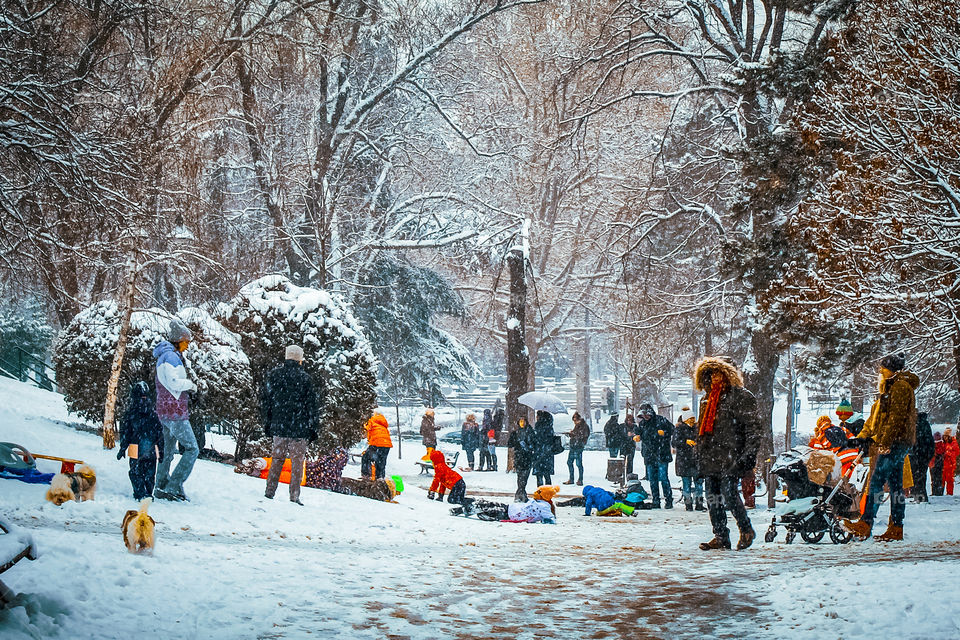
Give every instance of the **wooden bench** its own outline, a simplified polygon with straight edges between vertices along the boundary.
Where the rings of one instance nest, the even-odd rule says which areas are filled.
[[[420,474],[432,475],[433,467],[433,462],[421,459],[414,463],[420,467]],[[452,454],[443,451],[448,467],[454,468],[459,457],[460,451],[457,451]]]
[[[4,520],[0,519],[0,550],[7,549],[6,553],[0,551],[0,574],[11,568],[22,559],[36,560],[38,556],[32,537],[28,534],[17,535],[17,540],[13,540],[15,533],[19,533],[16,527]],[[0,605],[5,605],[13,601],[16,594],[0,580]],[[10,541],[4,540],[10,535]],[[13,545],[9,544],[12,540]]]
[[[61,462],[61,466],[60,473],[74,473],[75,469],[75,465],[83,464],[84,461],[34,453],[31,456],[36,459],[41,459],[57,461]]]

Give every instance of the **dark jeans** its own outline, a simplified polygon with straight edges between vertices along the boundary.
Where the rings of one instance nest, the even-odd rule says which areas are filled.
[[[694,497],[702,499],[703,495],[704,482],[702,478],[696,478],[692,476],[687,477],[681,477],[683,497],[685,501],[691,501]]]
[[[943,465],[943,456],[941,455],[934,458],[934,466],[930,469],[931,481],[931,494],[935,496],[944,496]]]
[[[448,503],[457,504],[461,504],[464,502],[465,492],[465,483],[461,478],[451,489],[448,498]]]
[[[366,478],[371,478],[371,464],[375,465],[375,479],[381,479],[385,478],[385,467],[390,448],[386,447],[380,447],[368,446],[361,459],[361,475]]]
[[[547,474],[536,474],[537,484],[538,487],[552,484],[551,483],[551,475]]]
[[[928,496],[926,487],[927,481],[928,461],[922,461],[915,455],[909,455],[914,486],[911,490],[911,495],[918,501],[924,501]]]
[[[157,458],[154,456],[146,456],[142,457],[129,459],[129,476],[133,490],[134,500],[140,500],[147,497],[152,497],[155,485]]]
[[[474,458],[474,453],[475,449],[465,450],[466,456],[467,456],[468,466],[472,469],[474,466],[475,459]]]
[[[635,454],[635,450],[633,451],[629,451],[624,454],[626,461],[626,474],[630,474],[633,473],[633,466]]]
[[[526,486],[531,472],[531,468],[523,468],[517,467],[515,469],[517,476],[517,491],[515,495],[515,501],[520,502],[527,502],[528,499],[526,491]]]
[[[885,485],[889,485],[891,512],[890,523],[895,526],[902,526],[904,518],[905,506],[905,498],[902,479],[904,459],[908,448],[904,446],[894,446],[889,454],[882,454],[877,457],[877,463],[869,484],[869,492],[864,514],[862,520],[872,524],[876,518]]]
[[[583,482],[583,449],[575,449],[571,448],[568,452],[567,464],[569,471],[569,478],[571,482],[574,481],[574,466],[576,465],[579,471],[579,481]]]
[[[613,459],[620,457],[620,450],[618,446],[612,446],[608,447],[609,457]]]
[[[654,503],[659,505],[661,498],[661,487],[663,492],[663,497],[666,503],[672,504],[673,500],[672,489],[669,483],[667,464],[664,463],[660,464],[647,464],[646,467],[647,478],[651,488],[651,496]]]
[[[720,539],[729,539],[729,530],[727,526],[727,517],[724,507],[725,503],[729,508],[741,532],[751,528],[751,523],[741,498],[739,487],[740,478],[735,476],[707,476],[705,480],[705,490],[708,509],[714,535]]]

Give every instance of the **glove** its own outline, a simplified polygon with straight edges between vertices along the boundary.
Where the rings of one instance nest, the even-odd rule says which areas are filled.
[[[689,440],[689,439],[685,442],[690,446],[695,446],[696,444],[697,443],[693,440]]]
[[[638,435],[633,437],[633,441],[637,442],[641,442],[642,438]]]
[[[120,447],[117,454],[117,460],[121,460],[125,455],[125,449],[124,447]]]
[[[429,491],[427,497],[429,498],[427,499],[433,500],[435,497],[435,492],[431,491]]]
[[[662,429],[657,431],[658,435],[662,436],[665,435],[664,429],[663,431]]]

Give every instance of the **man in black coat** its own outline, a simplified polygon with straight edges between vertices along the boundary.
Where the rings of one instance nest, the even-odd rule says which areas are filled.
[[[909,454],[911,470],[913,475],[914,487],[910,490],[915,502],[929,502],[926,486],[928,465],[934,456],[935,444],[931,426],[926,412],[918,412],[916,422],[916,441]]]
[[[553,426],[554,422],[553,415],[546,411],[537,411],[537,418],[534,427],[534,435],[535,451],[533,463],[533,472],[537,479],[538,486],[551,485],[551,477],[554,472],[554,438],[555,434]]]
[[[687,511],[706,511],[703,496],[703,479],[700,475],[697,463],[696,444],[697,431],[696,426],[696,419],[689,407],[683,407],[680,413],[671,442],[676,453],[675,472],[681,480],[684,503]]]
[[[272,499],[276,492],[284,463],[288,457],[291,461],[290,501],[302,505],[299,499],[300,487],[304,469],[304,461],[308,442],[316,441],[319,431],[319,418],[320,414],[318,398],[314,383],[309,374],[302,368],[303,352],[302,347],[290,345],[285,349],[285,363],[267,373],[261,395],[261,416],[265,435],[272,438],[272,461],[266,484],[265,497]]]
[[[525,419],[520,418],[516,428],[510,433],[508,447],[514,451],[514,469],[517,475],[517,491],[515,497],[515,502],[527,502],[528,498],[526,491],[526,485],[533,465],[535,446],[533,428],[527,426]]]
[[[755,534],[738,490],[739,479],[754,468],[762,436],[756,401],[753,395],[743,387],[743,377],[735,367],[723,359],[707,357],[697,364],[695,375],[696,388],[705,393],[700,405],[696,451],[699,471],[704,478],[708,509],[714,534],[713,540],[700,544],[700,549],[729,549],[731,545],[724,504],[728,507],[736,520],[740,533],[737,549],[742,551],[752,544]]]
[[[622,431],[617,414],[612,414],[605,424],[603,430],[605,437],[605,445],[608,450],[610,458],[615,458],[619,457],[622,437]]]
[[[644,460],[648,480],[651,490],[653,508],[658,510],[661,506],[660,500],[662,488],[665,509],[673,509],[673,496],[668,477],[668,465],[673,459],[671,451],[671,441],[674,431],[673,425],[663,416],[658,415],[651,404],[641,404],[639,412],[638,429],[641,445],[641,454]]]

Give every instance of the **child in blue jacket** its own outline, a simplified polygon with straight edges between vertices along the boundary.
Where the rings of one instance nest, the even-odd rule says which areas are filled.
[[[129,445],[133,444],[137,445],[137,457],[129,459],[129,473],[135,500],[139,501],[147,497],[152,497],[155,483],[157,462],[164,459],[164,441],[162,433],[162,426],[157,416],[147,383],[140,381],[131,386],[130,401],[121,421],[119,450],[117,456],[118,460],[123,458]]]
[[[629,515],[633,514],[635,508],[614,500],[614,494],[601,488],[588,485],[583,490],[583,495],[585,499],[585,515],[590,516],[594,507],[597,509],[597,515],[603,516],[618,515],[624,514]]]

